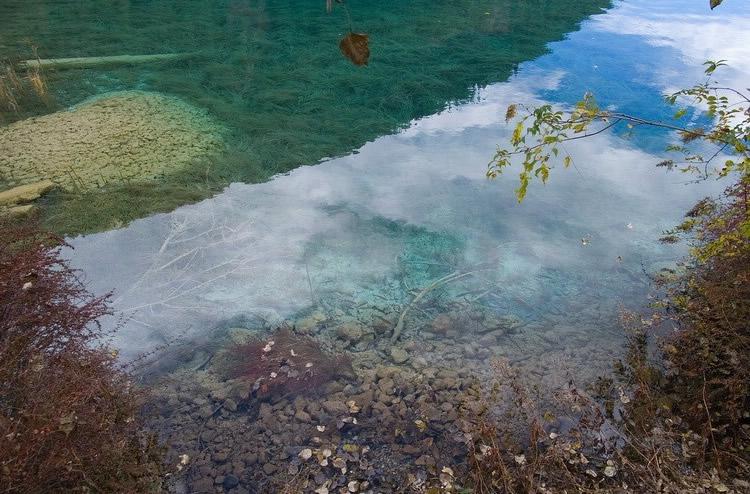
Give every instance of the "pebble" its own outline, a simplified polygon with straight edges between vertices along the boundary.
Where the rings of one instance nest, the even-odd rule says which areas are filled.
[[[228,398],[224,401],[224,408],[234,413],[237,409],[237,403],[233,400],[234,399]]]
[[[191,492],[203,492],[208,493],[215,492],[213,479],[205,477],[192,482]]]
[[[348,322],[343,324],[337,328],[337,336],[341,339],[346,341],[351,344],[355,344],[359,342],[365,335],[365,331],[359,324],[355,323]]]
[[[408,353],[404,349],[397,347],[393,347],[390,351],[390,355],[392,360],[397,364],[401,364],[406,362],[409,358]]]
[[[342,402],[338,401],[331,400],[327,400],[322,403],[323,409],[328,413],[335,416],[346,415],[348,414],[348,408],[346,404]]]

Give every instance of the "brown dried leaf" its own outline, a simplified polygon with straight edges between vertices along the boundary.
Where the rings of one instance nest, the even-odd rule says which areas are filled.
[[[507,107],[505,118],[505,121],[508,122],[516,116],[517,112],[517,106],[516,104],[512,104]]]
[[[353,62],[357,66],[367,65],[370,53],[368,43],[368,35],[363,33],[357,33],[349,32],[340,42],[340,47],[342,54]]]
[[[683,143],[688,143],[695,140],[704,137],[704,129],[700,128],[696,128],[690,130],[682,131],[678,131],[679,136]]]

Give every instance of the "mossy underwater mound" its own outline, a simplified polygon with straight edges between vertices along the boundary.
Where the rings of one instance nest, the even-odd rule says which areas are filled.
[[[142,182],[154,180],[216,155],[224,149],[224,128],[204,111],[177,98],[157,93],[140,91],[124,91],[106,94],[84,102],[68,110],[25,120],[0,128],[0,182],[8,186],[16,186],[48,179],[67,191],[84,191],[110,184]]]

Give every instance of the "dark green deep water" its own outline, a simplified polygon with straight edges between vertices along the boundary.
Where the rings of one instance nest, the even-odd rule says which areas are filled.
[[[414,1],[348,2],[354,30],[370,35],[371,55],[369,67],[355,67],[340,55],[338,42],[348,29],[346,13],[340,6],[327,15],[324,0],[266,2],[245,0],[155,1],[3,1],[0,5],[0,58],[29,58],[35,46],[41,58],[200,52],[197,58],[178,63],[53,72],[46,73],[53,100],[50,107],[32,107],[17,115],[1,115],[7,121],[72,105],[95,95],[114,90],[139,89],[173,94],[207,110],[232,131],[228,152],[207,169],[204,164],[152,184],[115,187],[83,195],[61,194],[51,200],[47,222],[65,234],[99,230],[204,197],[235,181],[257,182],[299,166],[351,152],[371,140],[407,125],[411,121],[473,98],[478,87],[507,79],[521,62],[543,55],[547,44],[578,28],[580,22],[609,4],[603,0],[545,0]]]

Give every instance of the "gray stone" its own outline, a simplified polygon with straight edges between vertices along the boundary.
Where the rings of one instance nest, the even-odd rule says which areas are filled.
[[[227,461],[228,457],[228,452],[226,451],[219,451],[215,453],[214,453],[212,457],[213,461],[217,463],[223,463]]]
[[[239,483],[239,479],[235,476],[230,474],[225,477],[223,481],[223,487],[228,490],[233,489],[234,487],[238,486]]]
[[[339,338],[345,340],[351,344],[355,344],[361,340],[365,336],[365,331],[358,323],[348,322],[343,324],[337,328],[337,334]]]
[[[224,408],[230,411],[235,412],[237,409],[237,404],[233,399],[229,398],[227,398],[224,402]]]
[[[215,492],[213,479],[205,477],[192,483],[191,487],[190,492],[199,493],[210,493]]]
[[[331,400],[327,400],[322,403],[323,409],[328,413],[335,416],[340,415],[344,415],[348,414],[348,408],[346,404],[342,402]]]
[[[398,347],[393,347],[390,352],[391,359],[397,364],[401,364],[407,361],[409,357],[408,353],[403,349]]]

